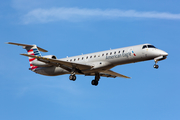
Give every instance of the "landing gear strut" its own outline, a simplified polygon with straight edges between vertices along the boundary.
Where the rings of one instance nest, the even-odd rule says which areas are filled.
[[[155,63],[153,67],[157,69],[159,68],[159,65],[157,65],[158,60],[155,60]]]
[[[99,82],[100,77],[99,73],[96,73],[95,76],[95,80],[92,80],[91,84],[97,86],[98,84],[98,80]]]

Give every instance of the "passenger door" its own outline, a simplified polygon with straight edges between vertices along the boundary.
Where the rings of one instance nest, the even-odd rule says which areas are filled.
[[[147,54],[148,50],[147,45],[144,45],[142,48],[142,58],[146,58],[147,56]],[[146,47],[145,48],[145,46],[146,46]]]

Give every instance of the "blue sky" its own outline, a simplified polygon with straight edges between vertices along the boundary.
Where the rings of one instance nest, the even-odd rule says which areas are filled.
[[[1,43],[0,76],[0,120],[38,120],[42,119],[47,120],[52,119],[57,120],[61,119],[66,120],[72,119],[85,120],[99,119],[108,120],[110,119],[115,120],[170,120],[180,120],[180,102],[179,92],[180,78],[179,76],[180,66],[179,62],[180,58],[178,54],[180,49],[179,45],[180,43],[180,10],[179,6],[180,2],[177,0],[161,0],[157,1],[153,0],[149,1],[141,0],[137,1],[131,0],[122,1],[116,0],[93,0],[89,1],[77,0],[50,0],[11,0],[7,1],[1,1],[0,8],[0,39]],[[163,50],[169,53],[168,59],[158,62],[159,66],[159,70],[153,69],[154,61],[149,61],[138,63],[119,66],[111,69],[119,73],[132,77],[132,79],[113,78],[101,78],[99,85],[96,87],[91,85],[91,81],[94,77],[77,76],[77,80],[74,82],[69,80],[69,75],[58,76],[54,77],[49,77],[36,74],[28,70],[29,64],[27,57],[25,57],[18,54],[27,52],[20,47],[6,44],[4,42],[13,42],[29,44],[35,44],[49,51],[48,53],[40,53],[43,55],[55,55],[59,58],[106,50],[111,49],[146,43],[150,43]]]

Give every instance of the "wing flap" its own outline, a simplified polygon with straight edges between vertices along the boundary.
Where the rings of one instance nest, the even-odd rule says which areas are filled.
[[[102,74],[107,77],[114,77],[115,78],[116,77],[129,78],[130,78],[130,77],[117,73],[111,70],[107,70],[101,73]],[[108,75],[109,75],[110,76],[108,76]]]
[[[80,70],[85,70],[90,69],[93,67],[88,65],[76,63],[64,61],[55,59],[52,59],[44,57],[31,55],[25,54],[21,54],[21,55],[29,57],[35,58],[43,62],[47,63],[48,62],[52,62],[56,64],[63,65],[67,66],[71,68],[76,68]]]

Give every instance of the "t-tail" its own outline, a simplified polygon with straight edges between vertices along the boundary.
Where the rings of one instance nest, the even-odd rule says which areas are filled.
[[[41,55],[40,51],[45,52],[49,52],[46,50],[41,48],[36,46],[37,45],[32,45],[22,44],[9,42],[6,44],[9,44],[21,46],[25,49],[27,50],[29,56],[30,55],[41,56]],[[32,62],[37,58],[33,58],[29,57],[30,69],[31,70],[35,70],[35,69],[39,67],[37,66],[32,65]]]

